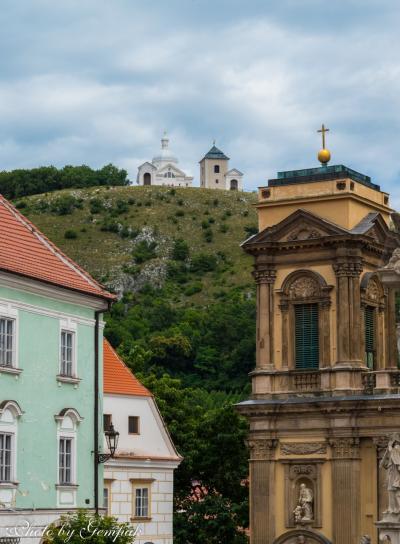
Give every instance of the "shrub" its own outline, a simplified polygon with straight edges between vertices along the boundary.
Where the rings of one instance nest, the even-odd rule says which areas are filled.
[[[190,266],[190,272],[207,272],[216,270],[217,266],[217,260],[215,256],[211,254],[200,253],[196,255],[191,259]]]
[[[202,229],[208,229],[210,228],[209,225],[208,221],[204,220],[203,220],[201,224]]]
[[[177,203],[179,206],[183,206],[184,204],[184,203],[183,199],[178,199]]]
[[[253,225],[249,225],[244,227],[245,232],[250,236],[258,233],[258,227]]]
[[[185,261],[189,256],[189,248],[188,243],[181,239],[177,239],[174,243],[172,254],[172,259],[176,260],[177,261]]]
[[[132,252],[132,255],[137,263],[140,264],[144,262],[152,259],[156,257],[155,249],[157,244],[154,242],[149,242],[142,240],[136,246]]]
[[[214,208],[215,206],[216,208],[219,204],[219,201],[216,197],[213,201]]]
[[[81,202],[77,199],[71,195],[62,195],[54,200],[51,204],[50,211],[58,215],[67,215],[72,213],[75,208],[81,207]]]
[[[229,228],[228,224],[222,223],[219,228],[219,230],[221,233],[225,233],[228,232]]]
[[[213,240],[213,233],[211,229],[210,229],[203,231],[203,236],[205,240],[207,243],[211,243]]]
[[[131,196],[128,200],[128,204],[130,205],[134,205],[135,203],[135,199],[132,197]]]
[[[90,514],[83,510],[81,510],[75,513],[61,516],[61,520],[48,526],[42,540],[43,544],[77,544],[87,541],[93,544],[129,544],[135,541],[135,529],[127,523],[120,523],[113,517]]]
[[[168,191],[170,195],[174,196],[176,194],[176,190],[175,189],[171,189]]]
[[[151,200],[148,200],[144,202],[144,206],[149,207],[151,207],[152,203]]]
[[[92,198],[89,203],[90,211],[91,214],[97,214],[104,210],[104,206],[102,200],[101,200],[98,198]]]
[[[103,222],[100,227],[101,231],[117,233],[119,233],[120,227],[119,223],[118,222],[111,218],[105,218]]]
[[[199,282],[197,282],[189,286],[184,290],[184,294],[187,296],[191,296],[202,291],[202,284]]]
[[[208,223],[211,224],[215,223],[215,219],[213,217],[209,217],[208,219]]]
[[[117,199],[115,203],[115,207],[113,211],[118,215],[120,215],[129,211],[129,207],[128,203],[125,200],[121,199]]]
[[[16,208],[19,209],[23,209],[27,207],[27,203],[26,202],[22,200],[23,201],[18,201],[15,205]]]
[[[76,239],[78,236],[77,232],[74,230],[70,229],[65,231],[64,236],[65,239]]]
[[[172,261],[168,261],[167,266],[167,277],[175,282],[179,284],[185,284],[188,280],[188,270],[183,262]]]
[[[183,217],[185,214],[183,210],[179,210],[177,211],[176,211],[175,215],[178,217]]]

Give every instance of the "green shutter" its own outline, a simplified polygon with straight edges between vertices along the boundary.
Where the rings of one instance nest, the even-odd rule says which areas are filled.
[[[366,365],[373,371],[375,364],[375,308],[370,306],[366,306],[364,311],[365,325],[365,353]]]
[[[318,304],[302,304],[300,305],[295,305],[295,353],[296,369],[317,369],[319,366],[319,347]]]

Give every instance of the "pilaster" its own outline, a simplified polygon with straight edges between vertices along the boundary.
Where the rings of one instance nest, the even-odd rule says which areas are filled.
[[[277,440],[269,439],[249,439],[250,457],[250,510],[251,544],[261,544],[272,543],[275,537],[275,452],[277,444]]]
[[[354,544],[359,541],[360,537],[360,451],[358,438],[344,437],[337,437],[329,441],[332,452],[332,496],[334,497],[332,514],[333,520],[334,542],[342,544]]]
[[[276,270],[272,265],[263,267],[257,267],[253,274],[257,285],[257,336],[256,369],[270,370],[274,368],[273,324],[274,292],[274,285],[276,277]]]

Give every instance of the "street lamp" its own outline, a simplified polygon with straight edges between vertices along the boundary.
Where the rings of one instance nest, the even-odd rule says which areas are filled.
[[[108,429],[104,432],[108,448],[110,453],[101,453],[97,452],[97,463],[104,463],[111,458],[113,458],[118,444],[119,436],[119,432],[115,431],[114,427],[111,422]]]

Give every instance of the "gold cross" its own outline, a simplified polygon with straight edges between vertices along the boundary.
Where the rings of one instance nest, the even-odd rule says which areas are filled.
[[[322,128],[317,131],[318,133],[322,133],[322,148],[325,149],[325,133],[329,131],[330,130],[329,128],[325,128],[324,124],[322,124]]]

